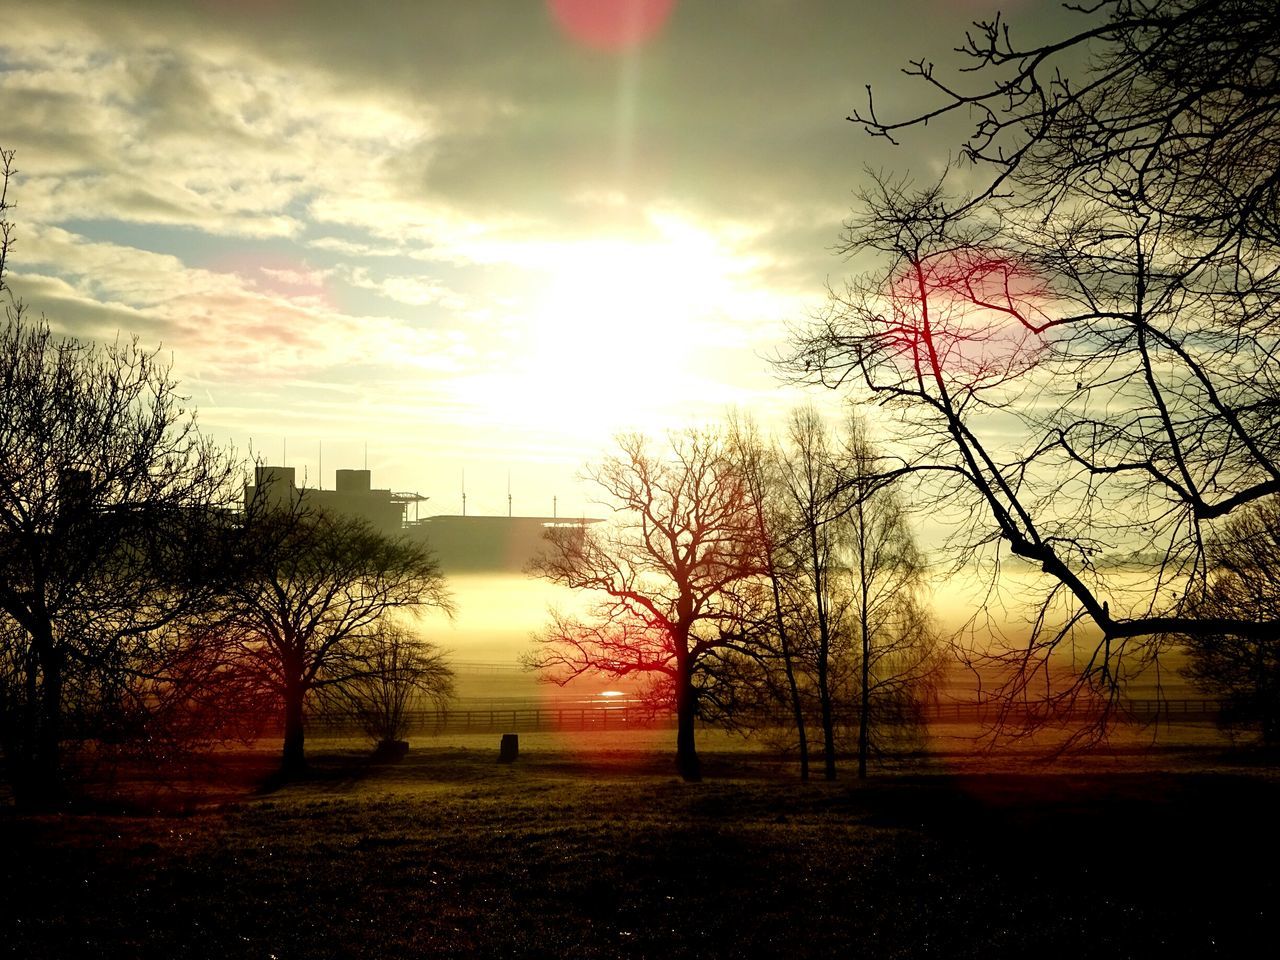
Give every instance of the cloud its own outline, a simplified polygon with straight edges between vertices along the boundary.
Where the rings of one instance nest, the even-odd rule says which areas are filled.
[[[308,372],[361,363],[443,373],[462,368],[457,341],[447,334],[410,329],[398,321],[374,315],[350,316],[332,308],[324,291],[327,276],[300,261],[240,259],[225,262],[222,269],[191,268],[177,258],[109,243],[94,243],[60,228],[36,228],[23,235],[24,264],[57,265],[60,277],[23,270],[10,278],[16,292],[67,332],[104,339],[131,332],[185,355],[184,365],[206,378],[236,381],[299,376]]]
[[[291,202],[305,203],[312,218],[368,228],[384,238],[447,243],[460,230],[581,232],[599,229],[599,208],[581,201],[582,195],[624,194],[635,209],[676,201],[710,217],[734,216],[764,222],[781,206],[813,209],[822,200],[839,202],[880,148],[844,120],[868,80],[891,75],[924,41],[901,31],[901,16],[834,3],[678,4],[665,35],[630,59],[579,48],[567,42],[541,5],[480,1],[444,6],[417,4],[278,4],[254,12],[254,5],[70,4],[16,19],[27,54],[22,86],[83,91],[81,109],[64,103],[58,129],[67,129],[71,115],[91,116],[115,137],[82,144],[95,170],[115,151],[140,193],[97,188],[109,201],[105,214],[199,223],[208,229],[276,236],[300,229]],[[27,110],[21,95],[6,99],[6,116],[20,119]]]
[[[466,299],[448,288],[439,279],[410,276],[391,276],[375,279],[368,268],[358,267],[349,271],[345,279],[354,286],[372,291],[385,299],[412,306],[425,306],[440,304],[450,309],[457,310],[463,309],[467,303]]]
[[[24,203],[48,221],[106,219],[181,225],[218,234],[245,236],[295,236],[302,230],[300,214],[313,194],[342,191],[403,142],[428,136],[426,109],[404,110],[337,87],[324,72],[287,70],[256,60],[242,51],[203,48],[196,36],[174,47],[156,48],[141,39],[115,48],[84,35],[52,45],[28,47],[20,61],[11,64],[0,92],[0,108],[10,123],[8,144],[22,156]]]
[[[863,83],[893,76],[908,57],[950,47],[970,12],[933,0],[907,12],[834,0],[678,2],[662,35],[623,56],[586,49],[567,41],[542,3],[478,0],[461,3],[215,0],[47,1],[6,10],[0,50],[0,144],[19,152],[13,285],[66,332],[109,339],[126,330],[174,351],[177,365],[231,431],[279,421],[383,432],[396,443],[420,428],[456,450],[506,444],[527,454],[584,450],[585,421],[602,438],[612,417],[697,417],[726,402],[776,404],[781,396],[763,359],[845,266],[830,252],[864,165],[928,169],[947,149],[927,143],[902,152],[870,140],[843,118],[864,96]],[[888,110],[915,104],[913,91],[891,84],[878,92]]]

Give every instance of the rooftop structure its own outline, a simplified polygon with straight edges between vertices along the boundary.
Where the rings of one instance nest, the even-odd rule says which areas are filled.
[[[337,515],[356,517],[364,520],[380,532],[390,535],[401,535],[404,531],[408,504],[426,501],[426,497],[416,493],[397,493],[390,490],[372,488],[370,470],[340,469],[335,472],[335,489],[298,488],[294,468],[265,465],[255,468],[255,485],[247,485],[245,492],[246,504],[261,493],[269,503],[280,505],[301,502]]]
[[[370,469],[337,469],[334,490],[297,487],[295,468],[265,465],[255,469],[255,484],[245,486],[245,503],[260,495],[273,505],[303,504],[343,516],[359,517],[387,536],[405,536],[428,545],[448,572],[522,572],[543,548],[545,531],[552,526],[580,527],[600,521],[587,518],[573,519],[539,516],[484,516],[444,515],[408,520],[408,505],[424,503],[428,498],[419,494],[373,488]]]
[[[475,516],[441,515],[429,517],[408,525],[409,534],[426,542],[436,554],[444,568],[450,572],[523,572],[545,546],[545,533],[552,527],[583,527],[600,521],[591,518],[571,519],[540,516]]]

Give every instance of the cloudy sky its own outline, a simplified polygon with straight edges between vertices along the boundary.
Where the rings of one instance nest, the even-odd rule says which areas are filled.
[[[844,120],[872,82],[885,112],[923,102],[924,91],[897,73],[912,56],[948,61],[968,22],[989,12],[979,0],[904,0],[896,4],[830,0],[410,0],[370,3],[251,0],[7,4],[0,41],[0,146],[17,151],[11,285],[59,330],[102,339],[133,335],[168,352],[209,433],[317,480],[321,443],[326,487],[336,466],[360,466],[366,454],[377,484],[431,495],[430,512],[457,513],[464,469],[470,513],[505,513],[508,472],[518,514],[590,511],[574,475],[623,428],[656,432],[741,406],[768,420],[799,398],[779,386],[766,360],[849,267],[831,252],[865,166],[929,175],[956,145],[939,131],[891,149]],[[1025,36],[1048,30],[1062,15],[1045,0],[1002,5]]]

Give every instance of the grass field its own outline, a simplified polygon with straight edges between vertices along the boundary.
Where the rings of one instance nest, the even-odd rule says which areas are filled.
[[[523,737],[517,764],[496,764],[496,737],[419,742],[401,765],[375,766],[352,743],[314,743],[312,777],[274,790],[256,790],[275,760],[267,751],[227,752],[180,787],[129,780],[130,814],[107,804],[92,812],[41,817],[0,814],[1,950],[13,957],[730,957],[936,957],[1251,956],[1269,953],[1277,919],[1280,781],[1217,748],[1125,753],[1049,766],[1012,763],[996,770],[940,758],[868,780],[799,785],[791,765],[728,740],[707,742],[705,783],[689,785],[674,779],[665,741],[639,734],[591,739]]]

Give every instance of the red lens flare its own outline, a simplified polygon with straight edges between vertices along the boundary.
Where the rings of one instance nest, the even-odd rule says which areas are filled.
[[[325,273],[296,258],[274,253],[240,253],[220,256],[206,264],[206,268],[219,273],[234,274],[251,290],[264,295],[332,309],[333,303]]]
[[[586,47],[607,52],[622,51],[645,43],[661,32],[675,5],[675,0],[548,0],[549,9],[561,29],[571,38]]]
[[[628,735],[647,730],[662,742],[674,704],[674,690],[664,668],[670,665],[669,638],[658,628],[644,623],[639,617],[603,626],[559,615],[543,637],[552,641],[558,652],[544,664],[540,677],[547,681],[539,708],[543,728],[554,731],[558,747],[585,757],[600,748],[600,734]]]
[[[928,367],[933,356],[945,375],[967,380],[975,386],[1028,372],[1040,360],[1045,346],[1041,332],[1050,320],[1044,309],[1049,298],[1043,279],[1013,258],[988,251],[971,250],[924,258],[907,266],[892,284],[887,298],[891,319],[888,329],[896,354]]]

